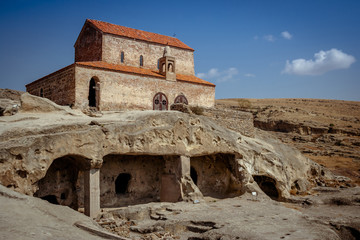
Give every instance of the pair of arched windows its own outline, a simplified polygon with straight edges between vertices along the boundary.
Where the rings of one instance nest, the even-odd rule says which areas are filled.
[[[153,101],[153,110],[168,110],[168,100],[167,96],[163,93],[161,92],[159,92],[154,96]],[[188,101],[184,94],[180,94],[175,98],[174,103],[182,103],[187,105],[188,103]]]
[[[144,60],[142,55],[140,55],[140,57],[139,61],[140,59],[139,63],[141,67],[144,66]],[[125,55],[124,57],[124,53],[122,50],[120,57],[121,63],[124,63]]]

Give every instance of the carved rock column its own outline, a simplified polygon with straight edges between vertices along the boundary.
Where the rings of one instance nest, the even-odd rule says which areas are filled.
[[[85,215],[86,215],[92,218],[96,217],[99,212],[100,212],[100,169],[98,169],[92,168],[94,169],[86,170],[84,173],[84,199]]]

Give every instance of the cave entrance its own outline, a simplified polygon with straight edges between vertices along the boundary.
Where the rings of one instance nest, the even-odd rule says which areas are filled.
[[[55,195],[45,195],[47,196],[40,197],[40,198],[49,202],[50,203],[54,204],[59,205],[59,201],[58,203],[57,198]]]
[[[38,189],[34,194],[34,196],[45,200],[51,203],[56,204],[68,206],[78,211],[79,206],[78,201],[79,195],[78,197],[77,185],[79,173],[84,168],[85,164],[85,158],[81,156],[67,155],[68,156],[61,157],[54,160],[48,169],[44,178],[40,179],[37,183]]]
[[[128,189],[130,178],[131,180],[131,175],[128,173],[120,173],[116,179],[115,184],[115,190],[116,194],[123,194],[128,193]]]
[[[197,172],[194,167],[191,166],[190,170],[190,174],[191,178],[193,181],[196,186],[197,184],[198,176]]]
[[[276,187],[276,180],[267,176],[259,175],[257,176],[253,176],[254,179],[257,183],[263,192],[267,195],[272,199],[274,200],[278,200],[279,199],[279,195],[278,191]]]
[[[160,200],[161,179],[165,165],[165,161],[163,156],[137,155],[128,155],[113,154],[104,156],[102,166],[100,172],[100,197],[101,207],[121,207],[131,205],[153,202],[159,202]]]
[[[241,194],[241,183],[237,180],[235,172],[238,168],[236,166],[235,156],[232,154],[212,154],[214,155],[209,155],[193,157],[190,158],[190,175],[193,181],[197,186],[204,196],[207,196],[215,198],[225,198],[230,197],[237,196]]]

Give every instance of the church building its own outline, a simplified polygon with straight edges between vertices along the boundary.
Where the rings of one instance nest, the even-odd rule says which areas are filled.
[[[194,67],[194,50],[176,38],[99,21],[87,19],[75,43],[75,62],[68,66],[26,85],[27,92],[34,95],[47,98],[61,105],[68,105],[78,109],[94,108],[98,110],[168,110],[172,103],[183,103],[191,105],[206,107],[213,107],[215,102],[215,85],[195,76]]]

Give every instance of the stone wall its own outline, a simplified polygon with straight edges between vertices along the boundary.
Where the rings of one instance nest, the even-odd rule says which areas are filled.
[[[75,100],[75,81],[74,77],[75,73],[75,66],[72,64],[51,74],[44,77],[31,83],[26,85],[26,91],[33,95],[37,96],[41,96],[47,98],[60,105],[70,105],[74,104]]]
[[[103,34],[103,44],[102,61],[114,64],[122,64],[136,67],[140,67],[140,55],[144,56],[143,57],[144,68],[151,69],[158,72],[158,59],[163,57],[164,49],[165,46],[159,44],[146,42],[144,41],[117,36],[107,34]],[[182,49],[174,47],[170,47],[171,51],[171,56],[175,57],[176,61],[176,73],[188,75],[194,75],[194,58],[193,51],[189,50]],[[121,54],[122,50],[124,53],[124,63],[121,63]]]
[[[250,113],[241,111],[233,110],[218,108],[204,108],[203,111],[203,115],[205,115],[216,121],[219,125],[240,133],[243,135],[251,137],[255,136],[254,135],[254,128],[253,115]]]
[[[75,62],[84,61],[101,61],[102,57],[102,34],[98,31],[96,30],[88,24],[84,26],[84,28],[75,45]]]
[[[86,108],[88,104],[89,84],[90,79],[94,77],[100,81],[100,99],[99,110],[121,110],[134,109],[153,110],[153,99],[156,93],[161,92],[166,95],[169,102],[169,109],[177,96],[181,94],[185,95],[190,105],[198,105],[206,107],[213,107],[215,99],[215,87],[178,81],[168,81],[164,79],[153,77],[126,74],[119,72],[103,70],[80,66],[76,66],[76,99],[75,106],[81,108]]]

